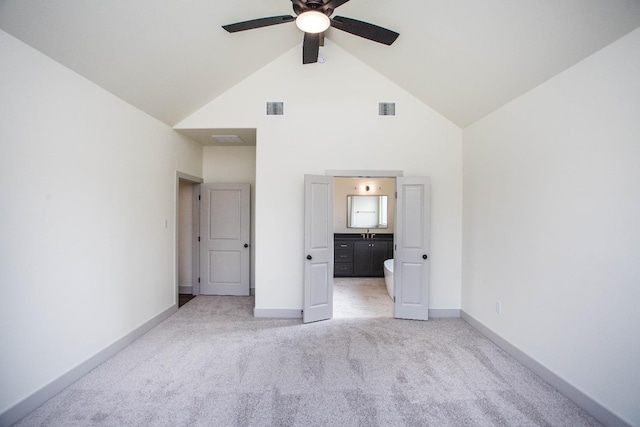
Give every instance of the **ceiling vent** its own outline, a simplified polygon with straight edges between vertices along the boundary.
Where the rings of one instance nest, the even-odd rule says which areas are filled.
[[[216,143],[223,144],[240,144],[244,143],[244,140],[237,135],[212,135],[212,137]]]
[[[395,110],[395,103],[389,102],[380,102],[379,105],[379,115],[382,116],[394,116],[396,115]]]
[[[267,102],[266,107],[266,114],[269,115],[283,115],[284,113],[284,109],[283,102]]]

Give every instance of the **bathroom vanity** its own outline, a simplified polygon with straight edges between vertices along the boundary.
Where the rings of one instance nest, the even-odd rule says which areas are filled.
[[[334,277],[384,277],[384,270],[383,265],[385,260],[393,257],[393,234],[371,233],[350,234],[334,234]]]

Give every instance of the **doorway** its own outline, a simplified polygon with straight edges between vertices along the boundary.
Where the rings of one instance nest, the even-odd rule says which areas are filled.
[[[395,177],[334,177],[333,209],[335,246],[334,267],[333,318],[393,317],[393,300],[387,291],[382,265],[385,259],[393,259],[393,236],[395,221]],[[365,217],[358,221],[358,216]]]
[[[428,320],[430,254],[430,181],[428,177],[403,177],[401,172],[350,173],[327,171],[325,175],[305,175],[305,223],[304,246],[306,257],[304,276],[303,323],[307,323],[333,318],[334,264],[335,248],[333,210],[334,176],[382,177],[396,177],[395,204],[396,209],[393,242],[393,306],[395,318],[418,320]],[[371,238],[369,231],[362,234],[364,240]]]
[[[203,179],[183,173],[176,172],[176,203],[175,246],[175,282],[176,302],[180,308],[199,293],[198,283],[197,279],[199,270],[198,249],[199,217],[199,206],[198,202],[199,186]]]

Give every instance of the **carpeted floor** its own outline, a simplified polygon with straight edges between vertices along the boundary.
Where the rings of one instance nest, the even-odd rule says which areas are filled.
[[[304,325],[298,320],[257,319],[252,316],[254,297],[225,297],[199,296],[186,304],[174,315],[19,422],[19,426],[437,426],[596,426],[595,420],[460,319],[437,319],[424,322],[399,320],[388,317],[345,317]]]

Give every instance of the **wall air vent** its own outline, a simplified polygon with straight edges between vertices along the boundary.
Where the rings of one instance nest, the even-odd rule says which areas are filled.
[[[379,105],[379,115],[382,116],[394,116],[396,115],[395,110],[395,103],[389,102],[380,102]]]
[[[269,115],[283,115],[284,113],[284,107],[283,102],[267,102],[266,107],[266,114]]]

